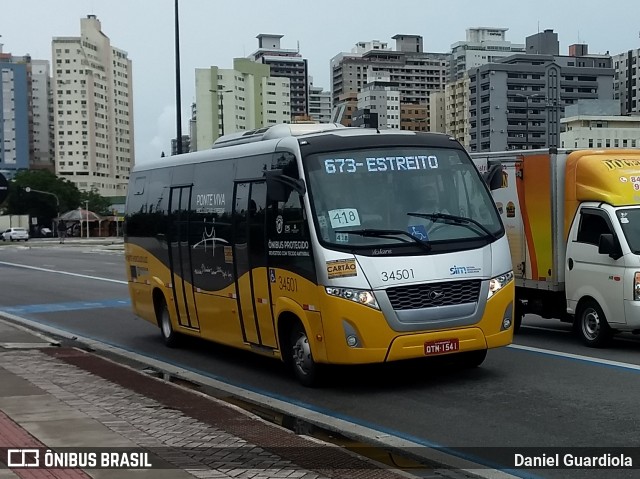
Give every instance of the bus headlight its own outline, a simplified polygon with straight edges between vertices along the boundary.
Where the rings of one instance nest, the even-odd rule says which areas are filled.
[[[636,272],[634,278],[634,286],[633,290],[634,294],[634,300],[639,302],[640,298],[640,272]]]
[[[380,308],[372,291],[366,290],[331,287],[325,287],[326,291],[328,295],[334,296],[349,300],[379,310]]]
[[[491,298],[492,296],[506,285],[513,280],[513,270],[498,276],[491,279],[489,285],[489,289],[487,299]]]

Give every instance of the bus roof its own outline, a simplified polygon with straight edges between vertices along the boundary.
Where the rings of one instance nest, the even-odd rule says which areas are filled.
[[[132,171],[137,172],[175,166],[187,163],[199,163],[213,160],[234,158],[264,153],[274,152],[278,144],[282,139],[295,137],[300,143],[306,139],[321,137],[361,138],[366,137],[386,138],[403,136],[408,139],[419,135],[423,138],[440,144],[444,141],[453,140],[448,134],[428,132],[419,132],[403,130],[381,130],[352,127],[347,127],[337,124],[280,124],[272,127],[226,135],[218,139],[211,149],[204,150],[161,158],[135,165]]]

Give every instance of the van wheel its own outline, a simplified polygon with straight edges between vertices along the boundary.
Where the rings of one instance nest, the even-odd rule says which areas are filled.
[[[486,358],[487,354],[487,349],[481,349],[483,350],[478,350],[460,353],[459,354],[460,364],[465,368],[474,368],[478,367],[483,363]]]
[[[163,299],[158,311],[158,320],[162,337],[166,346],[171,347],[175,347],[178,343],[179,335],[173,329],[168,308],[165,300]]]
[[[310,387],[317,385],[319,377],[319,366],[313,359],[308,337],[303,326],[297,322],[292,328],[290,338],[290,346],[289,353],[294,373],[299,382],[306,387]]]
[[[603,347],[607,345],[613,335],[613,333],[600,306],[595,301],[589,300],[584,303],[580,308],[576,317],[576,328],[583,343],[590,347]]]

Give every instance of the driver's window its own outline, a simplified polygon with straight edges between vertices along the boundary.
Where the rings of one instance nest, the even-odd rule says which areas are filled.
[[[577,238],[577,242],[589,244],[598,246],[599,244],[600,235],[605,234],[611,234],[612,232],[608,222],[601,214],[589,212],[582,212]]]

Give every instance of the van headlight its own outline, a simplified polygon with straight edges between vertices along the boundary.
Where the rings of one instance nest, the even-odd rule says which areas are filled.
[[[489,299],[497,292],[501,289],[511,281],[513,280],[513,270],[503,274],[495,277],[491,279],[489,285],[489,289],[487,299]]]
[[[372,291],[366,290],[344,288],[330,287],[326,287],[325,289],[328,295],[342,298],[379,310],[380,308]]]

